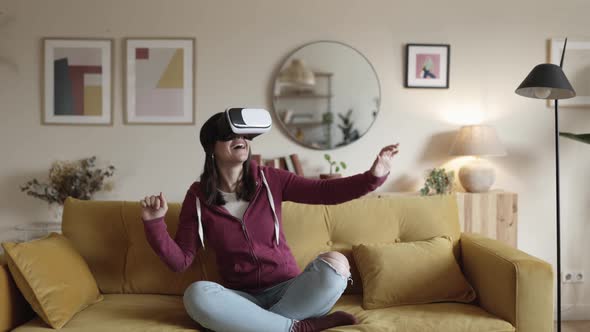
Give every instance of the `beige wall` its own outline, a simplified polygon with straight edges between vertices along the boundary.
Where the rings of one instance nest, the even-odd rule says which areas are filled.
[[[52,160],[81,158],[93,154],[117,167],[115,191],[96,195],[97,199],[136,200],[145,195],[163,191],[171,201],[181,201],[188,187],[199,175],[204,156],[196,137],[198,128],[212,114],[232,104],[270,107],[268,98],[273,73],[290,51],[306,42],[324,39],[340,41],[354,46],[372,62],[380,79],[382,90],[382,106],[377,123],[362,139],[350,146],[333,151],[334,158],[349,162],[348,175],[367,170],[380,147],[393,142],[402,143],[395,170],[380,190],[395,191],[417,190],[421,186],[424,170],[451,161],[446,152],[450,144],[450,135],[460,124],[479,120],[495,126],[509,153],[507,157],[492,160],[497,168],[497,187],[519,193],[519,248],[544,259],[555,262],[555,213],[552,114],[542,101],[518,97],[513,91],[532,67],[546,59],[548,38],[561,36],[588,37],[590,3],[586,0],[549,1],[545,0],[507,1],[344,1],[340,0],[278,1],[180,1],[0,0],[0,10],[8,12],[0,21],[0,153],[0,241],[14,237],[13,227],[19,224],[47,218],[47,210],[42,202],[21,193],[17,187],[33,177],[44,177]],[[40,126],[40,38],[51,36],[76,37],[106,37],[115,39],[114,125],[110,127]],[[196,126],[126,126],[122,124],[122,50],[124,37],[147,37],[184,36],[197,38]],[[590,146],[561,140],[562,151],[564,267],[590,271],[590,265],[584,253],[588,252],[588,202],[590,198],[587,171],[590,161]],[[408,42],[450,43],[451,47],[450,90],[403,89],[403,45]],[[298,152],[309,175],[325,169],[321,152],[306,149],[292,142],[276,126],[273,132],[255,140],[254,151],[270,157]],[[562,110],[562,130],[584,132],[590,130],[590,112],[586,109]],[[565,303],[577,304],[570,313],[590,305],[590,298],[583,296],[590,288],[581,285],[564,287]]]

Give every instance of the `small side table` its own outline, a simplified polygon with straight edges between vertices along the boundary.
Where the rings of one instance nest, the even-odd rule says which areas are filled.
[[[36,239],[41,238],[53,232],[61,233],[61,223],[51,222],[34,222],[30,223],[16,226],[15,229],[18,234],[18,240],[24,242]]]

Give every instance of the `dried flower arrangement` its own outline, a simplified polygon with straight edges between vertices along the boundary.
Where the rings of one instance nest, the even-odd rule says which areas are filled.
[[[104,183],[105,178],[113,176],[115,167],[111,165],[104,169],[95,168],[96,156],[82,159],[75,161],[55,161],[52,165],[49,171],[49,183],[41,183],[36,179],[28,181],[25,185],[20,187],[21,191],[29,195],[45,201],[51,204],[56,203],[62,206],[68,196],[84,200],[89,200],[95,192],[102,190],[112,191],[112,182]]]

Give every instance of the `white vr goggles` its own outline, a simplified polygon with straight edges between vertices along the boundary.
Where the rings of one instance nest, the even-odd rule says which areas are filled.
[[[218,134],[220,140],[227,141],[239,136],[243,136],[247,139],[251,140],[258,135],[268,132],[272,126],[272,120],[269,112],[265,109],[243,108],[229,108],[224,111],[224,116],[220,118],[217,124]]]

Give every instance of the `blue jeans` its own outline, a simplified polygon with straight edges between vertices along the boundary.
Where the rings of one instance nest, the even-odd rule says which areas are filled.
[[[303,272],[296,277],[266,289],[256,294],[251,294],[246,292],[228,289],[216,283],[208,281],[199,281],[190,285],[185,292],[183,299],[185,308],[190,317],[204,327],[217,332],[232,332],[236,331],[247,332],[289,332],[296,321],[327,315],[343,292],[347,285],[348,276],[342,276],[328,263],[319,257],[307,265]]]

